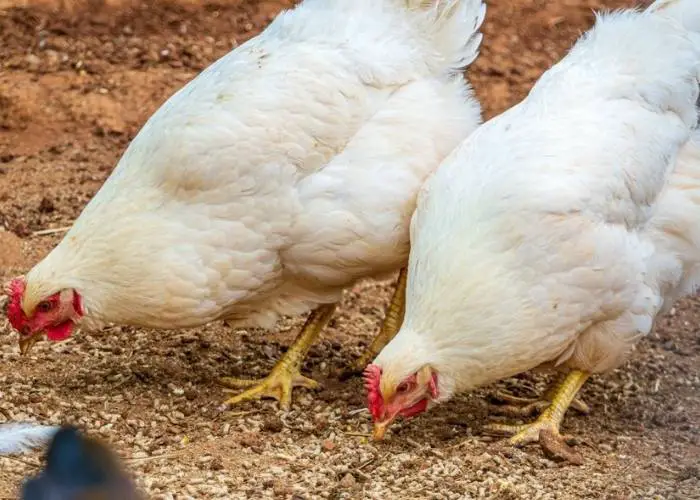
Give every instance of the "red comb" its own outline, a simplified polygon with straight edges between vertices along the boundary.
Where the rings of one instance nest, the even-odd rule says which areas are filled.
[[[19,331],[28,319],[21,306],[22,297],[24,293],[26,285],[25,281],[23,277],[19,277],[12,280],[6,287],[6,292],[9,297],[9,300],[6,313],[9,321],[13,328]]]
[[[369,364],[364,371],[364,375],[365,388],[367,391],[367,406],[375,421],[379,419],[383,413],[384,402],[379,388],[382,370],[379,366],[373,364]]]

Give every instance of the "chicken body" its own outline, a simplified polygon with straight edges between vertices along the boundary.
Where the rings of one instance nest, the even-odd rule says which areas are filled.
[[[700,73],[700,3],[691,0],[659,1],[645,12],[625,12],[603,15],[563,60],[543,75],[523,102],[480,127],[449,156],[421,191],[412,224],[405,320],[400,331],[375,360],[367,375],[371,407],[381,435],[390,420],[421,403],[423,409],[463,391],[551,363],[572,371],[551,406],[534,427],[515,429],[524,432],[513,443],[537,440],[542,429],[557,432],[564,411],[589,375],[617,367],[637,342],[651,331],[655,318],[678,297],[694,290],[700,279],[700,143],[697,102]]]
[[[110,177],[82,213],[61,243],[16,286],[23,311],[14,313],[29,322],[47,298],[73,289],[80,318],[69,318],[93,328],[108,323],[167,329],[193,327],[223,318],[235,326],[271,327],[281,315],[296,315],[339,300],[344,289],[362,278],[386,276],[405,265],[409,251],[408,226],[419,187],[450,151],[480,123],[480,108],[460,71],[477,56],[484,10],[481,0],[427,1],[385,0],[306,0],[298,8],[280,14],[263,33],[227,54],[173,96],[150,118],[129,146]]]

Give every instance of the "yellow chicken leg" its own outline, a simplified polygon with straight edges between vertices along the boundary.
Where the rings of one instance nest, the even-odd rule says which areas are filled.
[[[406,287],[407,281],[407,268],[402,268],[399,274],[395,290],[390,303],[386,311],[385,319],[379,332],[370,345],[365,351],[362,356],[354,362],[351,369],[342,376],[342,378],[349,378],[350,376],[362,373],[366,367],[378,354],[394,337],[398,333],[403,321],[405,310]]]
[[[576,464],[582,463],[582,458],[569,447],[565,439],[560,433],[560,427],[566,412],[574,400],[578,392],[591,374],[575,370],[568,374],[564,380],[556,387],[554,396],[551,403],[534,423],[523,425],[514,425],[492,424],[485,427],[487,431],[500,435],[513,435],[509,442],[516,446],[523,446],[530,443],[539,442],[546,454],[565,459]]]
[[[300,371],[305,358],[311,346],[331,318],[335,309],[335,304],[321,306],[314,310],[310,315],[300,333],[292,345],[266,378],[259,380],[250,380],[227,377],[220,379],[223,385],[234,388],[252,387],[244,392],[227,400],[224,405],[233,405],[243,401],[268,397],[279,400],[281,410],[288,410],[291,405],[293,387],[299,386],[314,389],[319,385],[316,381],[302,375]]]

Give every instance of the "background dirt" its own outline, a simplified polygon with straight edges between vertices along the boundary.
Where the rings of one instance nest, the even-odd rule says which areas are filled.
[[[34,419],[42,423],[74,421],[114,444],[142,486],[154,498],[498,498],[502,499],[537,498],[700,498],[700,376],[700,301],[693,299],[680,303],[622,369],[589,382],[582,394],[594,411],[587,418],[570,411],[564,426],[580,438],[584,466],[560,465],[543,457],[538,447],[518,451],[480,433],[487,420],[487,396],[494,388],[460,396],[423,417],[395,426],[388,443],[368,443],[369,421],[359,379],[341,385],[333,375],[358,354],[377,329],[390,291],[386,284],[364,283],[347,293],[341,309],[323,338],[311,351],[306,369],[326,385],[317,395],[298,390],[293,412],[279,416],[274,402],[252,403],[223,414],[217,410],[225,395],[215,383],[217,376],[236,374],[264,375],[294,336],[302,318],[285,321],[273,332],[250,331],[235,335],[218,324],[191,331],[165,332],[113,329],[54,345],[40,344],[26,360],[18,357],[15,336],[4,326],[0,338],[0,421]],[[34,235],[36,231],[69,225],[107,176],[124,148],[148,116],[172,93],[212,61],[259,32],[288,1],[232,1],[210,2],[64,1],[23,2],[0,0],[0,279],[25,271],[59,241],[60,234]],[[482,55],[468,72],[489,117],[521,99],[534,81],[593,21],[592,8],[626,6],[627,0],[490,1]],[[21,460],[0,458],[0,498],[12,498],[22,478],[37,468],[39,454]],[[529,374],[499,384],[523,395],[543,390],[546,378]]]

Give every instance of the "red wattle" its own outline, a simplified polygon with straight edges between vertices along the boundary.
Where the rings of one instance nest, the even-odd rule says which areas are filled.
[[[428,403],[428,399],[423,399],[409,408],[403,410],[398,414],[405,418],[409,418],[419,414],[426,411]]]
[[[47,338],[51,341],[62,341],[68,339],[71,335],[74,327],[74,323],[69,320],[62,323],[46,328],[46,332]]]

